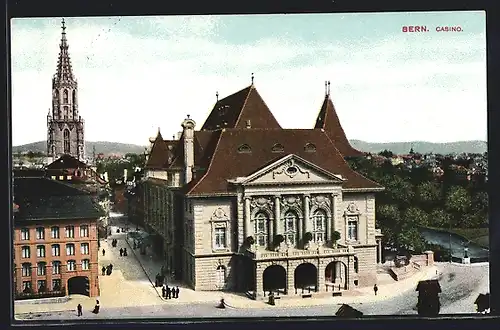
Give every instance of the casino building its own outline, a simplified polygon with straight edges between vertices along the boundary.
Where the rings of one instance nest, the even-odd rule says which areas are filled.
[[[329,93],[329,83],[325,84],[326,94],[313,129],[285,129],[281,127],[257,91],[252,79],[251,85],[218,101],[199,131],[195,130],[196,122],[188,116],[182,123],[182,133],[179,138],[164,139],[159,130],[156,138],[152,139],[143,181],[140,186],[144,223],[151,236],[154,249],[164,257],[166,268],[196,290],[226,290],[244,292],[257,300],[272,292],[285,296],[306,295],[314,296],[347,290],[357,286],[373,286],[376,280],[376,265],[381,252],[380,241],[381,233],[376,229],[375,214],[375,194],[385,188],[350,169],[345,158],[365,156],[350,145],[341,126]]]

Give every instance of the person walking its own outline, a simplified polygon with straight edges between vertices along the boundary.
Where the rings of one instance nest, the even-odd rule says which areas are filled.
[[[166,298],[166,287],[165,286],[166,285],[162,286],[162,297],[165,298]]]
[[[79,317],[83,315],[82,310],[82,305],[80,304],[77,305],[77,309],[78,317]]]
[[[166,289],[166,297],[167,299],[171,299],[172,290],[173,288],[171,290],[171,288],[167,286]]]
[[[94,314],[98,314],[100,310],[100,307],[99,300],[96,300],[96,304],[93,311],[92,311]]]
[[[119,252],[121,257],[122,256],[123,256],[124,251],[123,248],[120,248]]]
[[[376,283],[373,288],[375,296],[376,296],[378,291],[378,287]]]
[[[106,268],[104,265],[101,270],[102,271],[102,275],[104,276],[106,272]]]
[[[105,256],[105,249],[102,249],[102,256]]]
[[[125,247],[123,251],[123,256],[128,256],[127,250]]]

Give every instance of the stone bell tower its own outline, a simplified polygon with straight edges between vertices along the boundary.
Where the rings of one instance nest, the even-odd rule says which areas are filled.
[[[73,74],[70,58],[68,50],[69,47],[66,36],[66,28],[64,18],[62,21],[62,31],[59,54],[56,72],[52,79],[52,109],[47,116],[47,154],[49,162],[53,161],[63,155],[69,155],[74,157],[81,161],[85,162],[84,121],[78,111],[78,92],[77,81]]]

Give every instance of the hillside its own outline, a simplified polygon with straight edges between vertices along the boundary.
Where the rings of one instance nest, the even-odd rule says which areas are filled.
[[[103,141],[98,141],[94,142],[88,141],[86,144],[86,154],[90,156],[93,152],[93,148],[95,145],[95,150],[97,154],[102,153],[106,155],[113,154],[139,153],[143,153],[145,147],[137,145]],[[46,152],[47,145],[45,141],[41,141],[32,143],[18,146],[13,146],[12,151],[14,153],[31,151],[34,152]]]
[[[424,153],[430,153],[430,152],[442,154],[459,153],[465,152],[470,153],[483,153],[487,151],[487,143],[484,141],[464,141],[445,143],[433,143],[420,141],[412,142],[373,143],[357,140],[350,140],[351,144],[357,149],[366,152],[377,153],[384,150],[389,150],[396,154],[407,154],[412,146],[415,152]],[[140,153],[144,152],[144,146],[137,145],[103,141],[86,142],[86,154],[91,156],[94,145],[96,149],[96,153],[102,153],[106,155],[112,154]],[[38,152],[46,152],[46,141],[40,141],[24,145],[13,147],[13,153],[29,151]]]

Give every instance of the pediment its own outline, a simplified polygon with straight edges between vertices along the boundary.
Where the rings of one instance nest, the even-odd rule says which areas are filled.
[[[341,184],[344,180],[340,175],[336,175],[327,171],[312,163],[307,161],[302,158],[295,155],[288,155],[244,178],[239,178],[233,181],[247,185],[301,183],[334,183]]]

